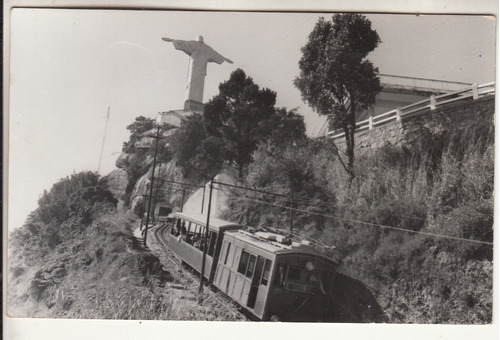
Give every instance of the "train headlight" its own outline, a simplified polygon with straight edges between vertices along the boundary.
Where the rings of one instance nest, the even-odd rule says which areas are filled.
[[[315,268],[313,263],[311,262],[307,262],[306,265],[306,269],[309,271],[313,271]]]

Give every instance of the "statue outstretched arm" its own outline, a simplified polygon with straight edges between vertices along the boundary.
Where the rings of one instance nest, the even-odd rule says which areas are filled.
[[[173,43],[175,49],[180,50],[191,56],[191,55],[195,50],[199,48],[199,42],[193,41],[187,41],[183,40],[173,39],[167,37],[163,37],[162,40]]]
[[[224,61],[229,63],[231,64],[234,62],[231,60],[223,56],[214,50],[212,48],[208,47],[208,53],[209,53],[207,61],[210,62],[214,62],[218,64],[222,64]]]

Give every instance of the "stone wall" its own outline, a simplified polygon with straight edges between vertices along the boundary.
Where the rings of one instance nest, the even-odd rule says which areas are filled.
[[[400,120],[381,126],[374,126],[373,129],[356,132],[355,137],[355,146],[356,152],[363,153],[367,151],[380,148],[387,145],[402,146],[410,146],[421,142],[425,139],[441,136],[447,134],[489,130],[494,127],[495,96],[486,96],[475,100],[471,99],[454,102],[440,106],[433,110],[429,109],[424,110],[408,115],[402,116]],[[345,139],[342,137],[334,141],[341,148],[345,148]]]

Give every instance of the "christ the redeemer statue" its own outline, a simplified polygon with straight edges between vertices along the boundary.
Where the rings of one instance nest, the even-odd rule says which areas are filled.
[[[221,64],[225,61],[229,63],[233,63],[230,59],[226,58],[204,43],[202,36],[198,36],[196,40],[189,41],[179,40],[163,37],[162,40],[173,43],[175,49],[183,51],[190,56],[187,90],[186,94],[185,111],[192,101],[201,104],[203,100],[204,81],[206,75],[207,63],[212,62]]]

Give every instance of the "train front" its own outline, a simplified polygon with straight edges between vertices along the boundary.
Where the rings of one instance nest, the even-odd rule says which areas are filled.
[[[332,298],[336,271],[338,263],[313,251],[307,251],[295,249],[288,249],[277,253],[273,274],[272,283],[267,302],[265,319],[276,321],[331,322],[333,303]]]

